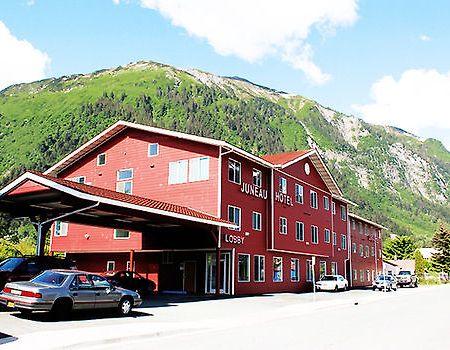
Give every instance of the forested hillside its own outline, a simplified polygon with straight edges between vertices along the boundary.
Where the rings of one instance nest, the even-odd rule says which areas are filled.
[[[13,86],[0,92],[0,181],[3,185],[27,169],[42,171],[119,119],[181,131],[224,140],[258,155],[269,153],[302,149],[316,145],[346,196],[360,205],[352,210],[384,225],[394,233],[413,236],[421,246],[429,243],[439,220],[450,223],[449,189],[450,175],[450,154],[436,139],[423,141],[401,130],[372,125],[321,106],[317,102],[298,96],[293,96],[252,84],[242,79],[219,77],[199,71],[186,71],[152,62],[140,62],[126,66],[85,75],[70,76]],[[2,218],[0,234],[14,236],[17,228],[9,225],[9,219]]]

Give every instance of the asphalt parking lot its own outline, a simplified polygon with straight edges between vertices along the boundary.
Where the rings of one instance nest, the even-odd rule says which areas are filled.
[[[148,299],[128,317],[119,317],[113,312],[92,312],[74,313],[69,320],[54,321],[46,314],[38,313],[25,317],[14,311],[0,311],[0,332],[4,334],[0,339],[0,344],[5,342],[4,349],[11,348],[21,349],[31,346],[35,349],[78,348],[90,348],[133,341],[142,340],[150,343],[156,339],[169,339],[174,336],[186,336],[200,332],[207,332],[226,328],[230,325],[246,327],[264,322],[293,317],[307,319],[312,315],[329,312],[333,310],[346,309],[350,312],[361,305],[375,305],[382,302],[394,303],[400,300],[429,295],[433,290],[450,292],[450,286],[440,286],[436,287],[423,287],[416,289],[402,289],[396,292],[374,292],[370,290],[353,290],[339,293],[327,292],[298,294],[286,293],[246,297],[218,298],[212,297],[160,296]]]

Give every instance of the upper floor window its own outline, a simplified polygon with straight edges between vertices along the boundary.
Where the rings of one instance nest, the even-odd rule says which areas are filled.
[[[336,208],[335,203],[336,202],[332,201],[332,212],[334,216],[336,213]]]
[[[358,230],[361,235],[363,233],[362,224],[361,222],[358,222]]]
[[[346,207],[342,205],[340,207],[340,214],[341,220],[346,221]]]
[[[369,257],[369,246],[365,246],[365,256],[368,257]]]
[[[157,156],[159,153],[159,144],[157,143],[151,143],[153,144],[149,144],[148,149],[148,156],[150,157]]]
[[[354,219],[351,219],[351,221],[352,229],[355,230],[356,228],[356,223]]]
[[[229,159],[228,162],[228,177],[229,181],[237,184],[241,184],[241,163],[231,159]]]
[[[318,207],[317,193],[316,192],[311,190],[310,193],[310,202],[311,208],[313,208],[317,209]]]
[[[116,191],[128,194],[131,194],[132,192],[133,169],[124,169],[122,170],[118,170],[117,172],[117,176]]]
[[[279,182],[279,192],[283,193],[284,194],[288,193],[287,192],[287,181],[284,177],[280,177]]]
[[[375,250],[373,246],[371,248],[371,256],[374,256],[375,252]]]
[[[318,244],[319,240],[318,229],[318,227],[314,225],[312,225],[311,228],[311,240],[313,244]]]
[[[332,235],[332,245],[335,246],[337,245],[337,236],[335,232],[333,232]]]
[[[303,204],[303,186],[298,184],[295,184],[295,201],[298,203]]]
[[[188,172],[188,160],[178,160],[180,161],[169,162],[169,176],[168,183],[171,184],[176,184],[185,183],[187,182]]]
[[[106,165],[106,153],[102,153],[97,156],[97,165],[100,166]]]
[[[305,223],[296,221],[296,240],[299,241],[304,241],[304,224]]]
[[[114,239],[129,239],[130,237],[130,232],[125,230],[115,229],[114,232]]]
[[[357,247],[356,243],[352,243],[352,252],[355,253],[357,252]]]
[[[287,234],[287,219],[284,217],[280,217],[279,221],[280,225],[280,234]]]
[[[85,184],[86,182],[86,177],[84,176],[77,176],[79,177],[75,177],[71,179],[73,181],[78,183]]]
[[[68,223],[63,222],[59,221],[55,221],[54,232],[54,236],[67,236],[68,228]]]
[[[364,225],[364,234],[367,235],[368,235],[368,227],[365,223]]]
[[[189,160],[189,181],[192,182],[206,180],[210,179],[209,178],[209,157],[199,157],[197,158],[193,158]]]
[[[253,185],[257,186],[258,187],[262,187],[262,172],[260,170],[254,169],[253,170],[252,181]]]
[[[241,209],[238,207],[233,206],[229,205],[228,208],[228,221],[235,224],[238,228],[232,230],[234,230],[239,231],[241,226]]]
[[[364,254],[363,248],[364,249],[362,244],[360,244],[359,247],[359,254],[362,258]]]
[[[347,248],[347,239],[346,235],[342,234],[344,235],[341,235],[341,248],[344,250],[348,249]]]
[[[323,197],[323,202],[324,208],[325,210],[329,210],[329,198],[326,196]]]
[[[261,231],[262,223],[262,217],[261,213],[257,212],[252,212],[252,227],[254,230]]]
[[[326,228],[325,230],[324,228],[324,242],[329,243],[330,243],[330,230]]]

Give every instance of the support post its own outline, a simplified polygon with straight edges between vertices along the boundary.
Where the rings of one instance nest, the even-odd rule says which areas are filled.
[[[130,256],[129,260],[130,262],[129,271],[133,271],[134,259],[134,251],[132,248],[130,251]]]
[[[220,290],[221,272],[221,267],[220,269],[221,263],[221,251],[220,247],[217,246],[216,249],[216,285],[215,294],[216,296],[220,295]]]
[[[47,222],[39,222],[36,224],[37,234],[36,255],[39,256],[43,256],[45,253],[45,244],[46,240],[47,232],[50,228],[51,224],[50,226]]]

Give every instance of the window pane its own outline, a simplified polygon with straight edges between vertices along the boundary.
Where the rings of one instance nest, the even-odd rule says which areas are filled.
[[[126,169],[122,170],[119,170],[117,176],[117,180],[123,180],[132,179],[133,177],[133,169]]]
[[[253,185],[257,186],[258,187],[262,187],[262,175],[261,171],[257,170],[258,169],[253,169]]]
[[[250,279],[249,272],[250,274],[249,267],[249,255],[239,254],[238,255],[238,280],[241,282],[249,281]]]
[[[278,282],[282,281],[282,258],[280,257],[274,257],[273,260],[273,280],[274,282]]]
[[[117,239],[128,239],[130,236],[130,232],[128,231],[116,229],[115,231],[114,229],[114,238]]]
[[[99,154],[97,157],[97,165],[105,165],[106,163],[106,154]]]
[[[149,156],[154,156],[158,155],[158,152],[159,146],[156,142],[155,144],[149,144],[148,153]]]

